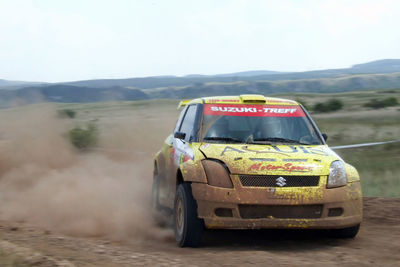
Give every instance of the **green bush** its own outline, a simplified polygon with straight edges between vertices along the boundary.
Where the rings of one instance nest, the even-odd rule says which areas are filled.
[[[88,124],[86,128],[82,128],[78,126],[75,127],[69,131],[69,138],[71,142],[76,148],[81,149],[86,149],[92,147],[93,147],[97,144],[98,138],[98,130],[95,124]]]
[[[393,97],[389,97],[381,100],[375,99],[370,100],[368,103],[364,104],[365,107],[368,107],[376,109],[393,106],[399,105],[398,104],[397,98]]]
[[[343,108],[343,104],[341,100],[337,99],[331,99],[325,102],[319,102],[314,105],[313,110],[313,111],[318,112],[330,112],[339,110]]]
[[[60,117],[67,117],[72,119],[73,118],[76,116],[76,111],[69,109],[62,109],[64,110],[59,110],[58,113]]]

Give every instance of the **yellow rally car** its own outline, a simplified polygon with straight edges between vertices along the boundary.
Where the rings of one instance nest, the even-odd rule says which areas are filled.
[[[359,176],[356,169],[342,160],[339,156],[328,147],[325,141],[327,136],[321,133],[307,112],[301,105],[294,101],[257,95],[242,95],[238,96],[209,97],[180,102],[180,106],[184,106],[173,132],[165,141],[162,149],[156,154],[154,166],[153,193],[152,191],[153,208],[158,219],[172,216],[176,240],[179,246],[199,246],[204,229],[219,228],[236,229],[291,228],[331,229],[336,236],[346,238],[356,237],[362,218],[362,196]]]

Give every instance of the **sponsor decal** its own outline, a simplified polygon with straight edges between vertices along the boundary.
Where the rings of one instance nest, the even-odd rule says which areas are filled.
[[[291,163],[287,163],[283,165],[276,165],[259,163],[255,163],[248,168],[248,171],[261,171],[265,170],[280,171],[286,171],[290,173],[293,172],[305,172],[312,171],[314,167],[310,166],[296,166]]]
[[[220,156],[224,156],[226,153],[231,152],[241,153],[252,152],[258,154],[269,153],[273,153],[282,154],[287,156],[291,156],[289,154],[301,153],[308,154],[312,154],[324,156],[328,156],[329,154],[323,150],[318,148],[311,147],[297,146],[299,147],[293,146],[286,146],[290,149],[284,149],[276,147],[278,146],[273,145],[268,147],[267,147],[263,150],[253,150],[248,148],[248,146],[244,146],[240,149],[235,148],[228,146],[225,147],[221,153]]]
[[[208,143],[204,144],[200,147],[203,149],[206,149],[211,145]]]
[[[278,160],[275,158],[248,158],[252,161],[258,161],[267,162],[267,161],[271,162],[275,162]]]
[[[281,100],[274,99],[272,100],[268,100],[267,98],[267,103],[271,104],[274,103],[288,104],[292,104],[293,106],[294,102],[293,101]]]
[[[211,100],[207,100],[207,102],[212,103],[224,102],[228,103],[232,102],[233,103],[237,103],[241,101],[237,99],[209,99]]]
[[[172,160],[174,165],[179,165],[189,160],[194,160],[194,154],[192,148],[186,143],[179,139],[174,139],[173,143],[173,147],[171,149],[171,156],[170,154],[171,160]]]
[[[305,113],[303,111],[300,106],[295,105],[291,106],[279,105],[259,105],[237,104],[232,105],[228,104],[205,104],[204,109],[204,115],[214,115],[221,116],[219,115],[230,116],[246,116],[269,117],[305,117]]]
[[[241,150],[228,146],[226,146],[223,151],[222,151],[220,156],[223,156],[226,152],[231,151],[239,153],[244,153],[246,152]]]
[[[188,155],[182,153],[180,157],[180,164],[181,164],[191,159]]]
[[[175,152],[175,148],[172,147],[170,151],[170,156],[169,154],[170,158],[170,160],[172,163],[174,158]]]
[[[309,160],[305,159],[282,159],[282,161],[289,162],[306,162]]]

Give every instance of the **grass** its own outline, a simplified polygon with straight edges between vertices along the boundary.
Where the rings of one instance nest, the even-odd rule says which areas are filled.
[[[328,134],[328,143],[330,146],[371,142],[375,142],[400,139],[400,113],[399,106],[385,108],[378,110],[364,107],[364,104],[374,99],[385,99],[389,93],[358,92],[354,93],[339,94],[338,96],[344,103],[344,110],[330,114],[314,114],[312,115],[320,130]],[[391,144],[368,147],[337,150],[336,152],[347,162],[356,167],[359,172],[361,179],[364,196],[400,197],[400,142]],[[393,90],[389,94],[400,99],[400,90]],[[331,96],[320,95],[316,98],[330,98]]]
[[[400,197],[400,169],[399,165],[400,159],[400,143],[390,144],[364,148],[337,150],[338,154],[347,162],[356,167],[359,172],[361,179],[364,196]]]

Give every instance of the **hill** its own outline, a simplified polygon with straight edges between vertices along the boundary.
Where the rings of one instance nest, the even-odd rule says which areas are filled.
[[[355,65],[350,68],[312,71],[304,72],[293,72],[285,73],[270,71],[252,71],[215,75],[190,75],[182,77],[170,76],[159,76],[139,78],[117,79],[105,79],[47,84],[36,84],[0,80],[0,85],[6,86],[15,86],[19,83],[19,89],[11,90],[0,90],[0,107],[10,106],[14,101],[25,103],[34,103],[40,101],[67,102],[93,102],[102,101],[137,100],[151,98],[190,98],[214,95],[227,95],[249,93],[263,94],[265,95],[281,93],[299,92],[332,93],[371,89],[387,89],[400,88],[400,59],[385,59],[367,63]]]
[[[34,103],[46,101],[55,102],[60,102],[69,103],[67,102],[78,103],[94,102],[105,101],[118,101],[127,100],[129,101],[147,99],[148,95],[142,92],[141,90],[124,88],[120,87],[98,88],[82,87],[66,85],[49,85],[51,86],[27,87],[16,90],[0,90],[0,107],[7,107],[19,103],[25,104],[30,103]]]
[[[0,89],[12,89],[19,88],[23,86],[28,86],[33,85],[44,84],[40,82],[36,82],[18,81],[12,81],[8,80],[0,79]]]
[[[152,98],[190,98],[207,96],[212,95],[231,95],[247,93],[262,94],[267,95],[271,94],[297,92],[330,93],[334,93],[363,90],[380,88],[381,89],[387,89],[400,88],[400,72],[396,73],[384,74],[374,74],[352,75],[334,78],[307,79],[299,80],[271,81],[241,81],[229,83],[214,83],[196,84],[183,87],[171,87],[151,89],[144,91]]]
[[[354,65],[352,68],[354,70],[358,70],[378,73],[387,72],[398,72],[400,68],[400,59],[382,59],[384,60],[380,60],[369,62],[367,63]]]
[[[154,88],[175,86],[176,87],[214,82],[221,83],[231,83],[239,81],[255,82],[256,81],[270,81],[293,80],[313,79],[324,78],[335,78],[349,75],[362,74],[370,74],[389,73],[400,72],[400,59],[385,59],[362,64],[355,65],[349,68],[320,70],[301,72],[286,72],[264,71],[254,71],[240,72],[228,74],[212,75],[188,75],[183,77],[171,76],[159,76],[138,78],[116,79],[104,79],[79,81],[64,83],[69,85],[93,87],[106,87],[115,86],[128,87],[146,90]]]

